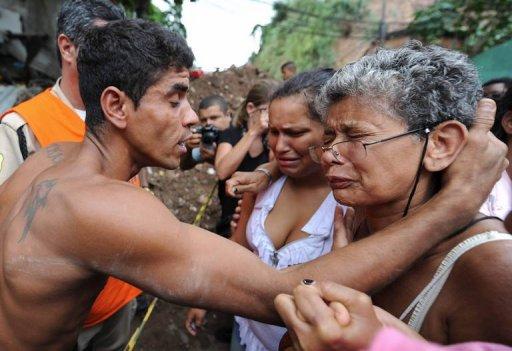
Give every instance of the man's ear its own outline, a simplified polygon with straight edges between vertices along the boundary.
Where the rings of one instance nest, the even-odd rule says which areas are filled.
[[[250,115],[256,111],[256,107],[252,102],[248,102],[246,106],[246,112]]]
[[[76,61],[77,53],[77,48],[73,43],[69,37],[64,34],[60,34],[57,39],[57,43],[61,57],[63,62],[72,63],[75,59]]]
[[[501,124],[504,130],[507,135],[512,135],[512,112],[510,109],[509,112],[508,110],[502,118],[501,123]]]
[[[108,86],[102,93],[100,99],[101,105],[105,118],[116,127],[119,129],[125,129],[127,124],[128,112],[129,108],[134,109],[133,101],[123,92],[117,88],[112,86]]]
[[[435,172],[440,171],[448,167],[456,158],[467,142],[468,132],[466,126],[459,122],[454,120],[449,120],[437,125],[433,131],[429,135],[429,142],[426,154],[423,163],[426,170],[430,172]]]

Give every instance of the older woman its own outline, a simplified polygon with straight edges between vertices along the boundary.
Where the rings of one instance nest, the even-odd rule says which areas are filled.
[[[365,216],[353,239],[357,241],[378,231],[397,221],[429,200],[439,189],[442,171],[451,165],[468,138],[467,128],[473,124],[477,99],[482,95],[476,71],[464,55],[434,46],[424,47],[416,41],[396,50],[382,50],[342,69],[327,83],[319,99],[319,106],[326,120],[336,131],[336,137],[330,144],[311,148],[314,159],[322,161],[335,197],[340,202],[353,207]],[[477,339],[505,343],[512,343],[512,310],[506,296],[512,296],[512,277],[509,269],[512,259],[510,252],[512,243],[500,220],[480,216],[467,226],[456,231],[433,249],[392,284],[381,290],[372,297],[376,303],[404,321],[427,338],[442,343],[451,343]],[[492,257],[492,264],[485,261]],[[250,176],[247,183],[254,182]]]
[[[324,87],[317,103],[327,122],[335,131],[336,137],[329,145],[311,148],[315,159],[322,162],[330,185],[338,202],[354,207],[358,213],[364,213],[364,219],[355,233],[354,240],[359,240],[397,221],[429,200],[440,187],[440,173],[452,163],[466,142],[469,128],[473,122],[477,101],[482,94],[476,70],[465,55],[435,46],[423,46],[418,42],[412,42],[396,50],[381,50],[341,69]],[[490,217],[481,217],[455,232],[447,239],[435,247],[394,282],[373,295],[374,303],[403,320],[427,339],[442,343],[452,343],[473,340],[481,340],[512,344],[512,279],[511,264],[512,236],[506,233],[501,221]]]

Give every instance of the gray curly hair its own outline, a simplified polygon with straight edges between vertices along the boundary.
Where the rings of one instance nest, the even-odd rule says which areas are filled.
[[[464,54],[436,46],[424,46],[418,41],[411,41],[397,49],[382,49],[340,69],[325,85],[317,98],[316,105],[324,120],[330,107],[348,96],[368,98],[368,103],[380,109],[384,108],[391,116],[398,116],[404,121],[410,130],[432,127],[446,120],[458,120],[469,128],[474,120],[477,102],[482,96],[482,90],[477,71],[475,67]]]

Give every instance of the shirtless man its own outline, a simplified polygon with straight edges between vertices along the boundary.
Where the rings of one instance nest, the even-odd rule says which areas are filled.
[[[162,203],[148,193],[125,183],[144,166],[176,168],[185,149],[184,142],[190,133],[187,127],[198,122],[186,97],[193,55],[183,39],[158,25],[142,21],[115,21],[100,28],[91,28],[79,50],[80,92],[86,107],[87,138],[81,143],[55,144],[31,156],[0,189],[0,350],[71,350],[79,328],[108,275],[119,278],[168,301],[230,312],[268,322],[279,322],[272,300],[279,292],[288,292],[304,278],[329,279],[363,291],[374,290],[391,281],[419,257],[447,235],[470,220],[506,165],[504,148],[488,135],[495,106],[480,111],[488,126],[474,130],[465,149],[446,174],[444,189],[407,219],[394,224],[368,238],[319,259],[310,264],[279,272],[265,265],[250,252],[227,240],[196,227],[179,222]]]

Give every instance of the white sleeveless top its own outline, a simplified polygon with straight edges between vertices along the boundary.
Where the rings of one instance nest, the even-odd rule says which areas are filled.
[[[448,278],[455,263],[463,254],[475,247],[488,242],[500,240],[512,240],[512,235],[493,231],[475,235],[458,244],[446,255],[431,281],[404,311],[400,317],[402,321],[413,311],[408,323],[409,326],[416,331],[419,332],[426,316],[437,298]]]
[[[265,230],[265,220],[274,206],[285,183],[287,177],[283,176],[258,195],[251,215],[248,222],[246,232],[247,240],[252,250],[264,262],[270,266],[280,269],[310,261],[331,251],[334,214],[337,204],[331,191],[301,231],[308,233],[308,237],[291,242],[276,250]],[[279,343],[287,328],[266,324],[236,316],[235,318],[240,328],[241,344],[246,346],[246,351],[273,351],[278,349]]]

